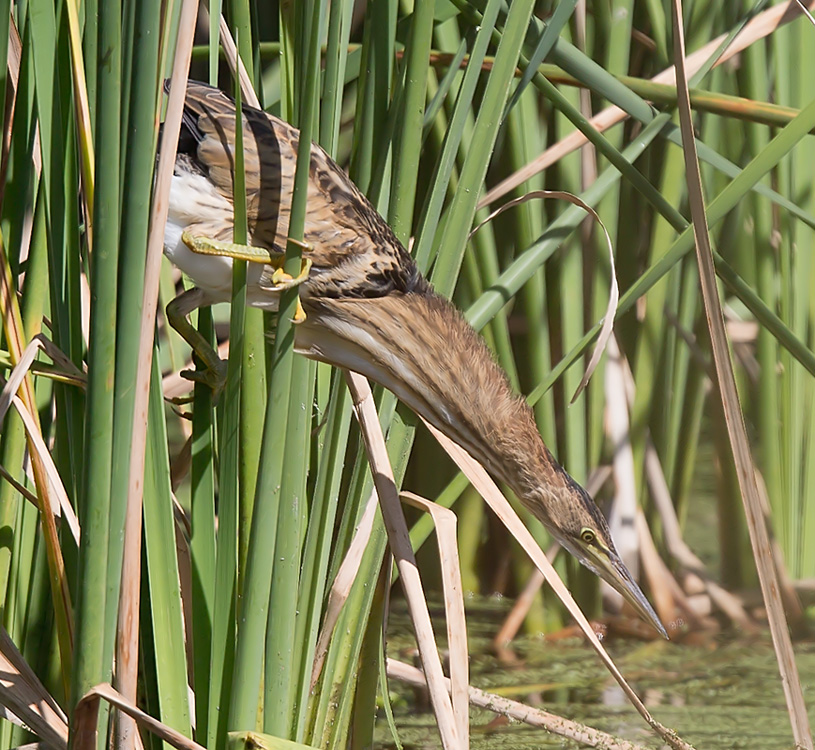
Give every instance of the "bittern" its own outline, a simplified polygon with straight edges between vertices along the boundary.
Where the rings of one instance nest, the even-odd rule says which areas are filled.
[[[528,403],[513,391],[504,372],[494,360],[484,342],[453,305],[435,293],[385,221],[336,163],[316,144],[311,149],[304,245],[308,266],[296,280],[279,273],[287,241],[299,132],[287,123],[246,105],[242,112],[249,246],[232,246],[235,104],[223,92],[193,81],[188,86],[182,127],[171,190],[164,252],[197,285],[175,309],[174,321],[195,306],[231,299],[231,257],[248,258],[248,305],[276,310],[281,289],[298,282],[304,318],[295,328],[295,349],[302,355],[362,374],[385,387],[435,427],[463,447],[495,477],[510,487],[524,504],[574,557],[617,590],[649,624],[666,636],[662,624],[615,549],[606,520],[586,491],[559,465],[541,439]],[[184,319],[180,325],[188,335],[192,328]]]

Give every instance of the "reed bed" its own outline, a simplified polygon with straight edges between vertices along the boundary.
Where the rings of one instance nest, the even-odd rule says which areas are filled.
[[[18,721],[0,720],[0,748],[38,740],[46,747],[135,747],[137,727],[145,747],[372,747],[378,714],[399,737],[387,697],[388,675],[416,681],[416,673],[386,657],[383,636],[393,578],[411,576],[410,560],[437,527],[441,543],[419,553],[421,579],[447,593],[449,645],[457,655],[446,686],[435,646],[422,646],[444,748],[467,746],[466,700],[493,700],[468,688],[460,590],[519,594],[523,605],[495,641],[502,650],[516,631],[551,632],[570,623],[569,609],[543,593],[523,545],[543,571],[552,542],[540,524],[520,509],[531,536],[499,529],[481,499],[501,492],[385,390],[366,388],[336,371],[293,354],[294,288],[284,295],[277,316],[245,307],[246,263],[235,262],[232,307],[200,310],[193,321],[205,338],[229,350],[228,377],[221,394],[178,377],[191,364],[189,348],[165,323],[164,306],[189,284],[161,255],[166,193],[185,77],[206,80],[289,121],[341,163],[412,253],[438,293],[453,299],[484,337],[515,388],[529,398],[545,443],[610,513],[615,538],[676,641],[690,632],[761,626],[762,616],[742,593],[762,585],[776,643],[796,744],[813,747],[787,634],[807,627],[796,584],[815,577],[815,196],[813,188],[815,24],[799,3],[631,2],[440,0],[297,2],[157,0],[26,0],[0,7],[0,38],[10,40],[0,79],[6,102],[0,170],[0,311],[3,317],[0,459],[0,701]],[[560,555],[554,566],[586,614],[601,618],[621,606],[591,575]],[[398,493],[410,489],[412,510],[394,566],[383,514],[370,499]],[[306,205],[306,163],[297,164],[286,269],[299,270]],[[612,339],[585,390],[578,391],[615,282],[620,286]],[[550,730],[602,747],[634,745],[536,713],[532,719]],[[240,179],[236,181],[236,240],[247,231]],[[458,551],[453,569],[436,562],[451,547]],[[239,176],[243,159],[239,138],[234,155]]]

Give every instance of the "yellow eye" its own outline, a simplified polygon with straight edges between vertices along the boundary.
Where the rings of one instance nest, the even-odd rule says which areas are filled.
[[[595,531],[589,528],[583,528],[580,533],[581,539],[585,544],[593,544],[596,539],[596,535]]]

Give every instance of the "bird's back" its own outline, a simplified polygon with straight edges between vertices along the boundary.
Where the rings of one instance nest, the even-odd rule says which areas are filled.
[[[383,296],[395,292],[425,292],[428,287],[412,260],[381,216],[341,169],[318,145],[312,145],[304,240],[310,247],[308,254],[313,264],[309,279],[301,289],[301,297],[364,298]],[[234,173],[235,103],[220,90],[195,82],[189,82],[170,204],[171,221],[195,235],[223,241],[232,241],[232,202]],[[243,106],[243,134],[247,206],[250,244],[279,252],[286,251],[299,132],[290,125],[262,111]]]

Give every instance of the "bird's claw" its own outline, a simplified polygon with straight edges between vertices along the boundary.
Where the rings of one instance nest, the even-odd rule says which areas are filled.
[[[272,286],[277,290],[285,290],[301,284],[307,280],[312,266],[312,261],[309,259],[302,259],[301,264],[301,271],[297,276],[293,276],[285,271],[283,267],[277,267],[271,277]]]
[[[296,309],[292,321],[295,324],[300,324],[306,320],[306,314],[301,302],[299,296],[296,303]]]
[[[300,248],[304,252],[309,252],[313,251],[313,246],[309,243],[305,242],[304,240],[300,240],[290,237],[287,237],[287,241]]]
[[[214,402],[218,400],[225,387],[227,376],[227,363],[220,359],[215,361],[206,363],[202,369],[188,370],[183,370],[180,374],[182,378],[197,384],[202,384],[208,387],[212,390]]]

